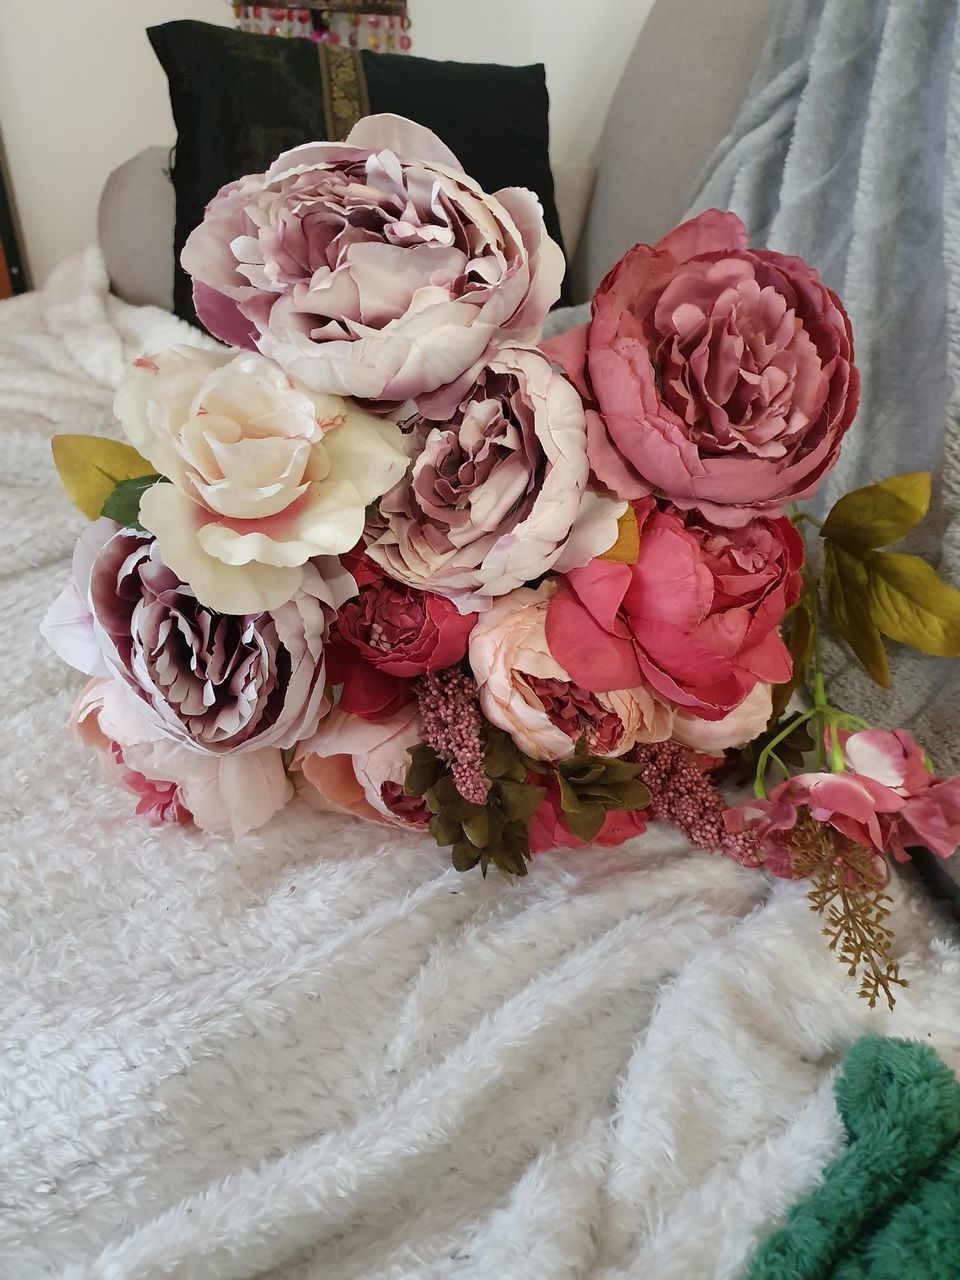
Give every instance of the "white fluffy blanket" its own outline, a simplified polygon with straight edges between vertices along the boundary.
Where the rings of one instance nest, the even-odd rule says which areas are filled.
[[[261,836],[227,843],[183,829],[154,831],[131,819],[128,798],[101,785],[93,758],[65,735],[67,711],[81,681],[44,648],[36,624],[64,578],[80,519],[58,487],[46,441],[56,431],[109,432],[111,394],[128,357],[187,335],[168,315],[111,301],[95,251],[65,263],[44,292],[0,306],[0,448],[2,452],[2,856],[0,914],[0,1274],[13,1280],[242,1277],[521,1280],[736,1277],[757,1244],[843,1142],[830,1077],[845,1048],[866,1030],[921,1038],[960,1066],[960,951],[924,900],[897,888],[896,933],[909,986],[893,1015],[866,1007],[822,943],[801,891],[694,851],[665,828],[615,850],[540,857],[524,883],[457,875],[428,840],[399,838],[349,820],[323,820],[295,805]]]

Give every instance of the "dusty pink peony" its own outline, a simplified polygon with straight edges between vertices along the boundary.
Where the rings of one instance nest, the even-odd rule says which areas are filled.
[[[145,813],[150,821],[184,821],[189,815],[200,828],[213,834],[239,836],[263,826],[292,798],[293,788],[286,775],[281,750],[269,747],[225,755],[199,750],[168,738],[143,713],[144,705],[125,683],[115,678],[97,678],[88,683],[73,711],[72,725],[82,740],[99,751],[105,779],[140,796],[137,813]]]
[[[407,750],[421,741],[419,715],[415,704],[378,723],[365,720],[335,708],[312,737],[298,747],[293,764],[294,773],[299,774],[298,791],[315,809],[348,813],[367,820],[401,826],[423,826],[428,816],[417,801],[404,803],[402,788],[410,762]]]
[[[377,115],[360,120],[343,143],[309,143],[281,155],[265,173],[245,177],[222,188],[185,245],[180,261],[193,278],[196,313],[212,334],[231,344],[259,349],[298,379],[319,390],[374,400],[402,401],[449,386],[451,411],[459,398],[458,383],[494,343],[536,340],[549,308],[558,298],[564,269],[562,250],[546,235],[540,204],[533,192],[515,187],[488,194],[464,173],[455,156],[429,130],[397,116]]]
[[[536,590],[520,588],[501,598],[479,620],[470,637],[469,662],[479,688],[480,705],[486,719],[509,733],[520,750],[535,760],[556,761],[573,755],[578,738],[585,736],[592,754],[621,756],[639,742],[663,741],[671,735],[672,711],[644,686],[594,694],[576,685],[548,649],[545,630],[547,610],[556,586],[549,581]]]
[[[164,560],[194,591],[199,600],[222,613],[247,614],[277,608],[292,598],[300,586],[308,560],[349,552],[363,531],[367,505],[396,483],[408,465],[399,428],[335,396],[320,395],[295,384],[271,362],[256,354],[178,347],[135,362],[116,395],[114,410],[132,443],[170,483],[153,484],[141,495],[140,522],[157,537]]]
[[[614,544],[624,504],[587,492],[588,470],[583,407],[576,392],[536,350],[504,348],[487,364],[446,420],[422,414],[412,422],[410,443],[413,465],[404,478],[379,504],[385,527],[367,549],[367,555],[398,581],[454,599],[464,613],[489,606],[489,597],[500,596],[546,573],[582,565]]]
[[[802,551],[787,521],[756,521],[744,529],[719,530],[673,509],[659,510],[649,498],[634,505],[640,527],[639,556],[633,565],[596,560],[567,574],[549,606],[546,633],[551,653],[577,684],[596,693],[645,685],[678,709],[707,720],[721,720],[742,702],[758,682],[780,683],[789,678],[793,667],[777,626],[799,590],[798,565]]]
[[[745,227],[733,214],[710,210],[675,229],[655,246],[638,244],[623,257],[597,288],[588,324],[544,345],[550,357],[562,365],[587,398],[591,466],[598,480],[616,495],[632,499],[658,489],[680,508],[696,507],[718,524],[740,525],[758,513],[779,514],[788,502],[810,496],[835,462],[843,435],[855,417],[859,396],[850,325],[839,299],[800,258],[747,248]]]
[[[325,640],[336,610],[354,590],[354,579],[334,560],[304,566],[301,586],[293,599],[272,612],[235,616],[219,614],[199,603],[193,591],[164,564],[154,539],[102,518],[84,529],[74,554],[72,581],[48,612],[41,630],[62,659],[90,676],[113,676],[126,684],[141,704],[141,715],[165,737],[218,754],[253,751],[266,747],[289,748],[314,730],[329,706],[325,691]]]

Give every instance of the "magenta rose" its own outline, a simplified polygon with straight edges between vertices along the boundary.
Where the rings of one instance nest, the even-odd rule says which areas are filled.
[[[600,284],[592,303],[592,319],[586,325],[546,344],[544,350],[564,367],[592,406],[588,419],[590,461],[595,476],[611,493],[631,499],[659,490],[680,508],[697,507],[716,523],[737,526],[758,513],[779,514],[786,503],[810,496],[835,462],[843,436],[855,416],[859,396],[850,325],[839,299],[800,258],[747,248],[745,227],[733,214],[710,210],[681,225],[655,246],[640,244],[631,249]]]
[[[376,115],[360,120],[344,142],[313,142],[282,154],[267,171],[228,184],[215,196],[184,248],[181,261],[193,280],[197,316],[215,337],[233,345],[258,349],[312,389],[374,400],[400,401],[451,386],[450,405],[457,403],[457,384],[494,344],[504,340],[536,341],[549,308],[558,297],[564,269],[562,250],[546,234],[540,203],[531,191],[512,187],[487,195],[463,170],[456,158],[431,131],[395,115]]]
[[[777,629],[785,611],[798,597],[802,545],[788,520],[758,520],[740,529],[721,529],[671,508],[661,510],[649,498],[635,505],[640,531],[638,560],[632,565],[596,560],[567,574],[548,608],[546,634],[551,653],[576,683],[596,693],[645,685],[675,707],[709,720],[720,720],[747,697],[760,680],[778,684],[789,678],[793,664]]]
[[[452,598],[465,613],[549,572],[584,564],[614,544],[623,503],[589,492],[584,411],[578,394],[537,350],[504,347],[481,369],[451,414],[437,419],[433,407],[409,423],[412,465],[401,482],[380,500],[381,524],[366,553],[396,580]]]
[[[289,602],[270,612],[234,616],[213,612],[160,560],[158,544],[151,538],[102,518],[88,527],[80,538],[74,558],[74,580],[53,605],[44,622],[43,632],[59,656],[88,675],[118,678],[134,694],[146,724],[170,739],[215,753],[251,751],[266,747],[289,748],[314,731],[329,707],[325,689],[325,640],[337,608],[355,589],[354,579],[332,558],[323,558],[323,575],[312,561],[306,564],[300,590]]]

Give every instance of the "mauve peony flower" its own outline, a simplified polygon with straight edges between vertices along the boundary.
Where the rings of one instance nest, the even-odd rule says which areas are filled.
[[[489,597],[499,596],[552,570],[564,571],[606,551],[617,539],[617,521],[625,505],[587,492],[588,469],[583,407],[576,392],[537,351],[527,349],[503,349],[486,365],[449,418],[439,422],[423,414],[413,422],[410,446],[415,463],[403,480],[379,502],[386,527],[366,551],[389,575],[412,586],[452,598],[464,613],[489,606]]]
[[[222,613],[245,614],[276,608],[292,598],[300,586],[309,559],[346,553],[357,541],[364,526],[366,506],[397,482],[408,465],[399,428],[333,396],[320,396],[294,384],[276,366],[259,355],[179,347],[137,361],[115,397],[115,412],[133,444],[169,482],[147,488],[140,501],[140,522],[157,537],[165,563],[192,587],[200,601]]]
[[[737,525],[759,513],[778,514],[788,502],[810,496],[835,462],[843,435],[855,417],[859,396],[850,325],[839,299],[800,258],[747,248],[745,227],[733,214],[711,210],[680,226],[654,246],[638,244],[608,274],[595,293],[590,323],[546,344],[544,350],[564,367],[592,406],[588,419],[590,461],[595,475],[613,494],[631,499],[659,490],[680,508],[697,507],[718,524]]]
[[[213,834],[239,836],[263,826],[293,797],[293,788],[284,769],[282,751],[272,747],[230,754],[218,754],[188,746],[166,737],[156,723],[143,714],[144,704],[125,683],[113,677],[92,680],[81,694],[72,714],[72,725],[80,738],[99,752],[105,779],[140,796],[137,813],[145,813],[149,820],[182,821],[191,816],[198,827]]]
[[[228,343],[258,349],[303,382],[319,390],[363,398],[399,402],[452,385],[451,412],[459,397],[456,384],[504,334],[512,341],[536,341],[548,310],[558,297],[564,269],[562,250],[547,236],[538,199],[528,189],[508,188],[489,196],[465,174],[455,156],[429,130],[394,115],[378,115],[360,120],[343,143],[310,143],[280,155],[266,173],[245,177],[224,187],[208,206],[202,224],[191,233],[180,260],[193,279],[197,314],[210,332]]]
[[[300,588],[294,598],[270,613],[229,616],[212,611],[163,563],[155,540],[102,518],[83,531],[74,556],[74,579],[49,611],[41,630],[63,660],[90,675],[110,675],[124,682],[140,700],[142,717],[166,737],[218,754],[291,746],[313,731],[330,706],[325,693],[325,639],[336,610],[354,590],[354,579],[335,561],[306,564]]]
[[[538,589],[519,588],[496,602],[480,619],[470,637],[469,662],[479,689],[480,706],[487,720],[510,734],[519,749],[533,759],[555,761],[572,756],[579,737],[584,736],[593,755],[620,756],[640,742],[663,741],[671,736],[673,712],[645,686],[593,694],[575,684],[548,650],[545,629],[548,606],[556,586],[548,581]]]
[[[739,704],[720,720],[707,720],[693,713],[679,710],[675,713],[671,738],[678,743],[709,756],[719,756],[729,749],[743,747],[761,733],[766,727],[772,713],[772,686],[760,680]]]
[[[598,560],[569,572],[549,605],[546,630],[550,651],[578,684],[597,693],[624,687],[648,686],[669,703],[707,720],[721,720],[744,700],[759,680],[776,684],[789,679],[793,665],[777,628],[787,607],[797,599],[802,545],[788,521],[759,520],[742,529],[717,530],[699,516],[687,517],[674,509],[659,510],[649,498],[635,505],[640,531],[638,560],[632,566]]]
[[[298,792],[314,807],[322,811],[339,811],[366,819],[399,826],[423,826],[429,818],[421,801],[402,797],[402,788],[410,762],[408,749],[421,741],[419,714],[415,703],[381,722],[371,722],[335,708],[312,737],[298,746],[292,768],[299,773]]]

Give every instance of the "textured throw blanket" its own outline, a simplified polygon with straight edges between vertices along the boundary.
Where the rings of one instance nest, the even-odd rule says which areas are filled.
[[[615,850],[542,856],[522,883],[457,875],[431,841],[290,807],[263,835],[225,842],[182,827],[153,830],[132,818],[132,798],[99,782],[95,760],[64,729],[81,680],[45,649],[36,625],[65,577],[80,518],[59,489],[47,443],[55,431],[112,432],[110,403],[126,359],[176,340],[200,340],[166,314],[111,301],[95,251],[63,264],[44,291],[0,306],[0,573],[3,579],[0,822],[0,1275],[14,1280],[274,1277],[549,1280],[646,1276],[682,1280],[741,1276],[753,1251],[844,1147],[831,1078],[847,1047],[866,1031],[920,1039],[960,1067],[960,949],[923,896],[897,884],[894,920],[903,974],[911,980],[894,1013],[869,1010],[823,944],[802,891],[693,850],[661,827]]]

